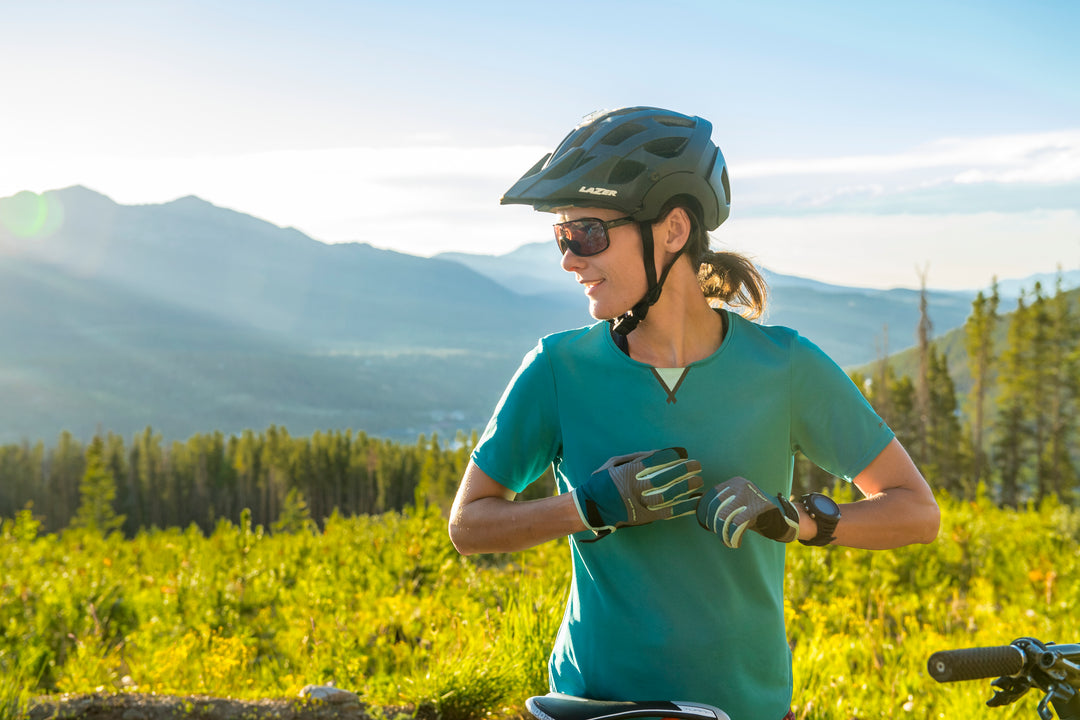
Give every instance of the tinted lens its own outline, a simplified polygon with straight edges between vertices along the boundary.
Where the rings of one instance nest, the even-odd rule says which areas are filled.
[[[560,251],[564,253],[568,248],[575,256],[586,257],[598,254],[608,248],[609,242],[607,231],[602,221],[591,218],[587,218],[554,225],[555,235]]]

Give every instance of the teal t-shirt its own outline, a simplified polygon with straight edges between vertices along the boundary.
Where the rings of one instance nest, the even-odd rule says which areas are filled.
[[[729,312],[729,330],[716,353],[683,369],[657,369],[631,359],[616,346],[605,323],[548,336],[524,358],[472,455],[477,466],[503,486],[519,493],[552,464],[559,492],[569,492],[612,456],[679,445],[700,463],[706,488],[738,475],[752,480],[768,494],[790,494],[795,450],[799,450],[829,473],[850,480],[884,449],[894,436],[842,370],[817,347],[790,329],[757,325]],[[556,691],[595,699],[696,701],[717,705],[735,720],[781,719],[792,700],[791,658],[784,627],[783,598],[784,545],[748,532],[739,550],[728,549],[717,536],[702,529],[692,515],[621,530],[590,544],[591,532],[570,537],[573,578],[563,621],[550,660],[551,688]]]

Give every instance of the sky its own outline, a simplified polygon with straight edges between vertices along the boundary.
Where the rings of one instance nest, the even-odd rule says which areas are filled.
[[[499,204],[500,195],[589,112],[631,105],[653,105],[707,118],[728,164],[732,189],[732,217],[713,234],[715,247],[744,253],[771,270],[837,284],[871,287],[918,287],[921,272],[933,289],[973,289],[999,279],[1080,268],[1080,7],[1075,0],[855,2],[729,2],[725,0],[549,2],[335,1],[0,0],[0,197],[83,184],[123,204],[163,203],[189,194],[329,242],[361,242],[425,257],[448,251],[498,255],[551,237],[551,215]]]

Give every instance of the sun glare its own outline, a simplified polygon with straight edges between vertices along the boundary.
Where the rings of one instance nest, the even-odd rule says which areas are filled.
[[[0,200],[0,227],[5,235],[23,239],[34,239],[49,236],[63,225],[64,214],[62,204],[54,195],[48,194],[39,195],[25,190],[11,197]]]

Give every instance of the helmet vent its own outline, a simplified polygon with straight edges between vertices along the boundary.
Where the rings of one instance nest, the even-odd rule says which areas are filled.
[[[575,148],[567,153],[551,167],[545,172],[545,179],[557,179],[561,178],[570,172],[578,163],[584,153],[581,148]]]
[[[651,141],[643,146],[644,150],[656,156],[666,158],[673,158],[679,156],[688,144],[688,138],[680,137],[666,137]]]
[[[721,181],[725,196],[725,200],[730,207],[731,199],[731,194],[729,182],[729,178],[726,165],[722,168],[721,177]]]
[[[615,146],[620,144],[629,138],[637,134],[646,130],[645,126],[635,122],[627,122],[616,127],[601,140],[601,144],[609,146]]]
[[[597,130],[598,126],[594,124],[582,128],[578,131],[570,144],[566,148],[563,152],[582,146],[591,135]]]
[[[621,160],[610,172],[608,178],[609,182],[615,184],[623,184],[630,183],[647,170],[647,166],[641,163],[630,160]]]
[[[658,116],[654,119],[660,124],[671,127],[676,127],[691,128],[695,127],[696,123],[694,118],[665,115],[663,116]]]

